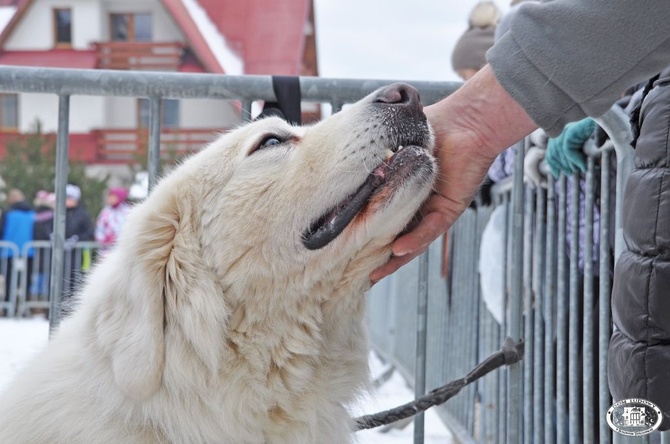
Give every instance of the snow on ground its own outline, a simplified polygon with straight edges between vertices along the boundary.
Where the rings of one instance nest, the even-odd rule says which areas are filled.
[[[11,379],[28,361],[37,352],[45,346],[48,338],[48,322],[42,318],[24,319],[10,319],[0,318],[0,391]],[[413,399],[413,392],[407,385],[398,372],[394,372],[390,379],[372,394],[366,397],[356,406],[352,410],[356,416],[375,413],[401,405]],[[358,432],[356,436],[358,444],[413,444],[413,423],[402,429],[392,428],[386,432],[382,432],[382,428]],[[425,414],[425,444],[449,444],[453,442],[452,436],[434,411],[430,410]],[[371,352],[371,369],[373,377],[381,374],[388,368]]]

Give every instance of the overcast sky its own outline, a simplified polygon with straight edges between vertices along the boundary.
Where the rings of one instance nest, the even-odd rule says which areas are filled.
[[[451,68],[450,55],[458,37],[467,29],[467,16],[478,0],[314,0],[320,76],[336,78],[363,78],[397,80],[423,80],[446,81],[460,80]],[[504,13],[508,8],[509,0],[494,0]]]

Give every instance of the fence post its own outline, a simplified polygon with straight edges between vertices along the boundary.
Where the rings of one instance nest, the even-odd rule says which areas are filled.
[[[429,256],[429,252],[425,251],[419,258],[418,288],[417,309],[417,329],[416,352],[415,377],[415,397],[417,398],[425,394],[426,364],[426,341],[427,319],[428,286]],[[415,416],[414,425],[414,444],[423,444],[424,440],[424,414],[420,413]]]
[[[162,97],[150,97],[150,116],[149,125],[150,129],[149,134],[148,161],[148,171],[149,175],[148,180],[148,191],[151,192],[158,180],[160,169],[160,149],[161,127],[162,103]]]
[[[55,183],[56,204],[55,208],[53,233],[54,247],[52,256],[50,289],[51,301],[49,313],[49,328],[50,336],[54,333],[60,323],[61,313],[61,304],[63,285],[64,260],[63,255],[65,237],[65,189],[67,184],[69,167],[68,163],[69,157],[69,117],[70,95],[59,95],[58,124]]]
[[[512,243],[511,276],[510,314],[508,328],[509,336],[517,343],[521,338],[522,308],[523,277],[524,205],[523,165],[525,144],[523,140],[515,144],[514,173],[512,196],[512,227],[511,234],[516,241]],[[521,363],[515,363],[509,367],[508,374],[507,413],[507,442],[513,444],[522,442],[522,408],[523,398],[522,393],[523,371]]]

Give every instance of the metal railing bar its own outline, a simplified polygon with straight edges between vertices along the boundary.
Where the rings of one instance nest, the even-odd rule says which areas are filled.
[[[568,422],[567,418],[568,408],[568,343],[568,290],[566,281],[567,275],[566,240],[566,231],[567,219],[566,215],[567,201],[567,178],[562,175],[559,179],[559,191],[557,249],[557,298],[556,302],[557,322],[556,328],[557,342],[556,350],[557,358],[557,370],[556,374],[557,382],[556,409],[557,433],[556,442],[561,444],[567,442]]]
[[[161,131],[162,103],[162,97],[151,97],[150,100],[149,137],[148,146],[148,190],[150,193],[159,180],[160,168],[160,145]]]
[[[594,284],[593,257],[594,227],[595,162],[594,157],[588,157],[585,180],[584,213],[583,219],[584,223],[583,256],[584,263],[583,284],[583,325],[582,350],[583,361],[582,370],[583,392],[582,400],[583,416],[583,442],[592,444],[595,440],[595,426],[594,409],[588,407],[595,405],[593,390],[595,386],[592,375],[597,378],[593,371],[595,362],[593,354],[594,336]]]
[[[560,277],[557,272],[556,239],[556,188],[554,176],[550,175],[547,182],[546,224],[546,246],[544,311],[545,321],[544,349],[545,357],[544,380],[544,418],[556,418],[556,404],[557,400],[554,393],[553,381],[556,374],[556,365],[555,354],[556,350],[555,331],[557,282]],[[554,428],[549,424],[544,430],[544,440],[539,439],[535,442],[543,442],[547,444],[554,444],[556,436]]]
[[[419,259],[417,311],[417,332],[415,356],[415,397],[418,398],[422,396],[426,393],[426,344],[428,288],[429,252],[427,251],[421,255]],[[418,413],[414,419],[414,444],[422,444],[424,441],[424,413]]]
[[[68,95],[122,96],[137,97],[158,97],[179,99],[200,98],[232,100],[276,100],[272,85],[272,77],[263,75],[246,75],[242,76],[145,71],[99,70],[2,66],[0,70],[0,90],[8,92],[53,93]],[[400,80],[335,79],[316,77],[300,77],[302,100],[306,102],[331,102],[338,104],[353,102],[381,87]],[[460,82],[405,81],[418,89],[424,104],[431,104],[452,93],[461,86]]]
[[[545,354],[544,317],[546,300],[544,293],[545,288],[544,284],[545,270],[543,251],[546,251],[546,191],[539,187],[536,191],[536,214],[534,234],[533,263],[533,282],[532,291],[534,296],[535,310],[534,339],[535,343],[534,362],[533,402],[534,407],[533,412],[534,417],[533,442],[538,443],[543,442],[544,434],[544,427],[546,420],[543,401],[545,380],[544,376]]]
[[[63,286],[63,281],[60,277],[64,274],[64,259],[62,253],[64,249],[65,242],[66,198],[65,191],[68,180],[69,164],[69,122],[70,96],[64,94],[59,96],[58,107],[58,128],[56,154],[55,192],[56,196],[53,231],[54,247],[54,252],[51,264],[51,277],[50,287],[51,303],[49,313],[49,331],[52,335],[59,325],[61,318],[61,302]]]
[[[534,193],[527,184],[525,188],[524,210],[523,275],[523,314],[524,330],[523,334],[525,354],[523,361],[523,400],[524,404],[523,415],[523,443],[532,444],[533,424],[533,366],[535,347],[535,339],[533,330],[534,320],[532,282],[532,249],[533,221],[534,203],[532,197]]]
[[[581,371],[579,351],[580,336],[579,329],[581,318],[575,315],[580,312],[579,307],[581,303],[580,297],[579,274],[580,196],[580,174],[576,172],[570,176],[569,206],[570,212],[570,236],[569,243],[570,247],[569,258],[569,308],[568,343],[568,381],[569,389],[568,398],[569,438],[571,443],[580,443],[581,427],[580,421],[581,403],[581,385],[580,381]]]
[[[523,276],[524,202],[523,163],[525,144],[523,140],[515,144],[514,185],[512,192],[512,226],[511,235],[516,240],[512,245],[511,293],[510,298],[510,321],[507,329],[511,338],[516,342],[521,340]],[[507,436],[508,443],[519,443],[522,439],[522,418],[523,370],[520,362],[508,367]]]

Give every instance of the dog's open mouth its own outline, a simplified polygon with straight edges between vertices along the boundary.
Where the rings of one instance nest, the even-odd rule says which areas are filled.
[[[310,250],[316,250],[324,247],[340,235],[344,230],[365,207],[380,190],[387,186],[396,187],[406,178],[418,171],[422,166],[430,163],[429,156],[425,148],[414,145],[399,147],[395,153],[388,149],[386,158],[378,167],[371,172],[363,184],[353,193],[313,222],[303,234],[303,245]]]

